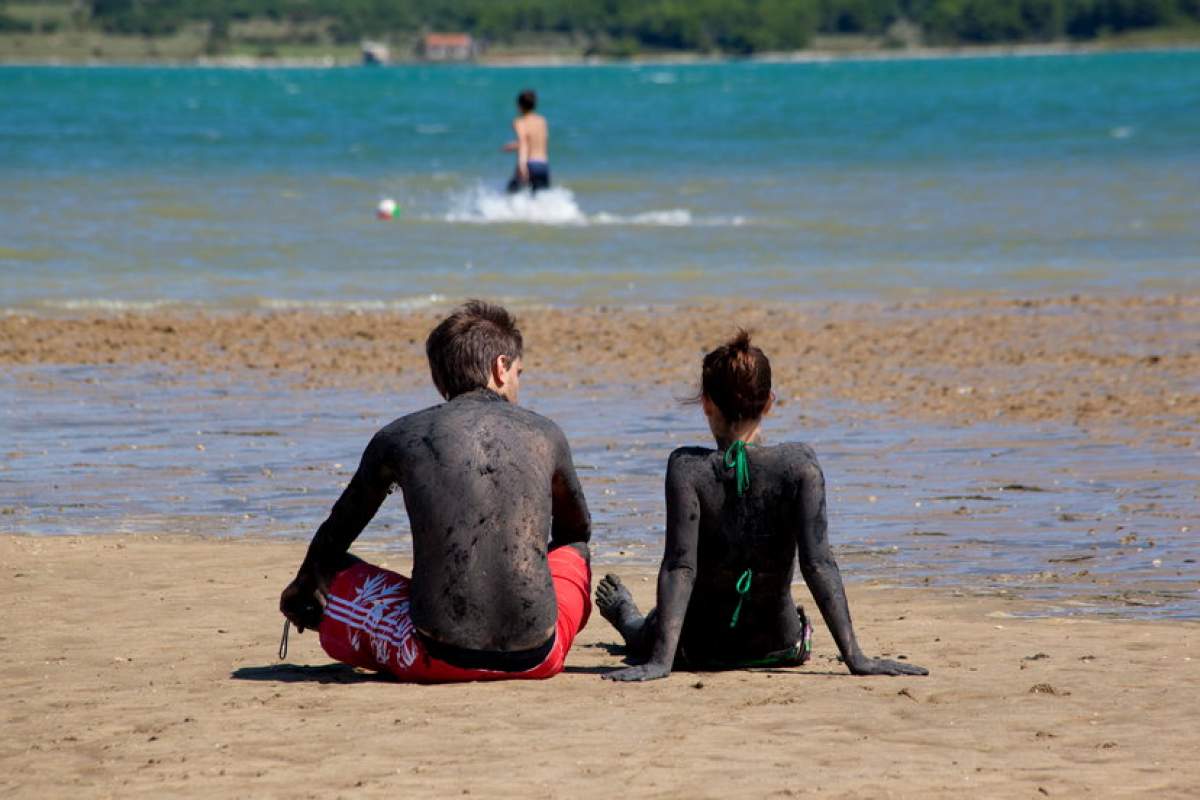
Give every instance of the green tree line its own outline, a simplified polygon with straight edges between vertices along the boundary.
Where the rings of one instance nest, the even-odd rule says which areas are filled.
[[[1200,23],[1200,0],[90,0],[91,24],[110,32],[154,36],[169,35],[184,26],[202,21],[217,26],[258,18],[295,23],[328,22],[331,37],[342,42],[435,30],[467,31],[486,40],[507,41],[528,33],[559,33],[582,43],[609,48],[714,51],[744,53],[802,48],[818,33],[884,35],[900,20],[915,25],[929,44],[1036,42],[1068,38],[1085,39],[1137,29]]]
[[[31,22],[12,17],[6,12],[4,0],[0,0],[0,33],[28,33],[34,31],[34,27]]]

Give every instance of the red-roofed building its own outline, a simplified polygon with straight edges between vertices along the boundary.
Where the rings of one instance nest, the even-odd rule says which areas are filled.
[[[430,33],[423,36],[419,46],[419,55],[426,61],[465,61],[473,59],[477,55],[478,49],[472,36],[464,33]]]

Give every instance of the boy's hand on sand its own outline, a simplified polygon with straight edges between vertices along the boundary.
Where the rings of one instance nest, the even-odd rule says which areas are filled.
[[[853,675],[887,675],[891,676],[910,675],[923,676],[928,674],[928,670],[917,665],[882,659],[863,657],[847,665]]]
[[[306,629],[319,627],[325,604],[325,597],[314,580],[306,575],[299,575],[284,589],[280,599],[280,610],[288,620],[296,626],[298,632],[302,632]]]
[[[671,670],[668,666],[652,663],[647,663],[618,670],[604,674],[600,677],[610,680],[626,682],[631,681],[638,682],[664,678],[670,674]]]

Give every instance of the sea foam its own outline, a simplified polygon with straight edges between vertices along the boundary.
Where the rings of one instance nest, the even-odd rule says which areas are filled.
[[[445,216],[447,222],[490,223],[526,223],[556,225],[587,225],[587,219],[576,202],[572,192],[565,188],[553,188],[533,194],[524,192],[509,194],[496,191],[482,185],[452,197],[451,208]]]
[[[564,187],[556,187],[533,194],[524,192],[512,194],[501,192],[479,185],[472,189],[455,195],[451,198],[450,209],[442,218],[445,222],[478,224],[519,223],[566,226],[615,225],[670,227],[709,226],[739,226],[745,224],[745,218],[740,216],[726,217],[696,218],[688,209],[681,208],[653,210],[626,215],[603,212],[588,214],[581,209],[572,191]]]

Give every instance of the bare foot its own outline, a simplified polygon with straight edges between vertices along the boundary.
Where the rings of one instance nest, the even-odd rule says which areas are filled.
[[[602,616],[628,641],[633,637],[637,637],[640,633],[644,619],[632,598],[631,594],[618,577],[612,574],[608,574],[598,583],[595,592],[596,606]]]

